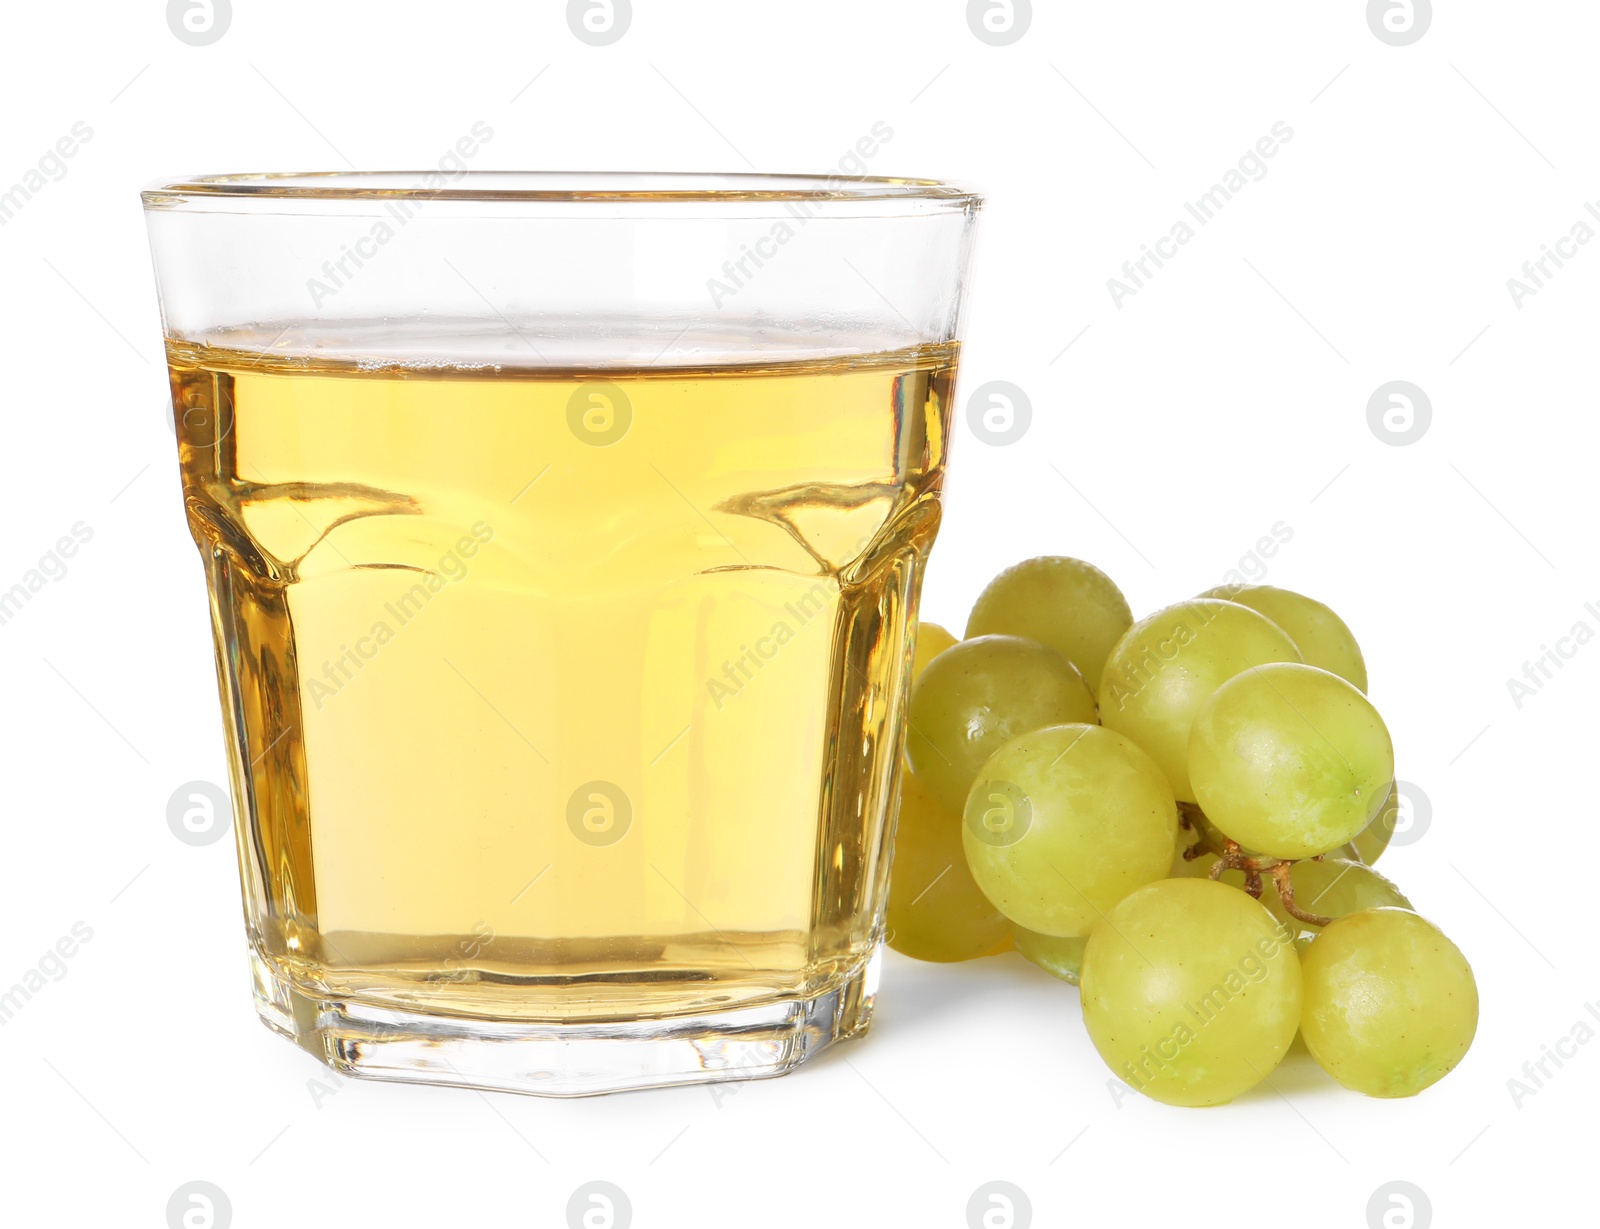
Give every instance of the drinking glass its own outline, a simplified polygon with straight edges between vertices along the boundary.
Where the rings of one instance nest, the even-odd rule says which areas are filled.
[[[874,1000],[917,599],[939,516],[977,195],[934,181],[809,176],[474,173],[209,176],[159,184],[143,193],[163,318],[186,515],[207,576],[256,1008],[266,1024],[348,1075],[564,1095],[778,1074],[867,1025]]]

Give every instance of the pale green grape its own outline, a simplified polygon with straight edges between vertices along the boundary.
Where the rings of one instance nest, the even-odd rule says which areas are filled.
[[[1085,949],[1081,974],[1081,1001],[1090,1039],[1111,1070],[1139,1091],[1170,1105],[1202,1106],[1228,1102],[1270,1074],[1291,1045],[1301,1016],[1301,970],[1291,940],[1264,906],[1230,885],[1179,877],[1150,884],[1125,897],[1094,930]]]
[[[1283,859],[1310,857],[1333,850],[1362,832],[1381,809],[1394,773],[1392,741],[1381,717],[1362,693],[1340,677],[1311,666],[1283,662],[1250,670],[1224,684],[1204,703],[1194,721],[1189,744],[1189,769],[1196,796],[1210,823],[1248,850]]]
[[[960,815],[940,807],[911,772],[903,773],[887,907],[888,945],[903,954],[925,961],[955,962],[997,953],[1010,947],[1010,923],[989,902],[972,878],[962,846]]]
[[[1062,937],[1045,935],[1019,927],[1014,927],[1015,945],[1017,952],[1033,963],[1060,979],[1074,985],[1079,984],[1083,952],[1087,941],[1086,937]]]
[[[1358,862],[1329,857],[1322,860],[1306,860],[1293,863],[1290,874],[1296,906],[1304,912],[1334,919],[1364,909],[1378,907],[1412,908],[1411,903],[1390,880]],[[1297,931],[1296,946],[1303,952],[1322,929],[1291,917],[1283,907],[1280,896],[1270,875],[1266,875],[1262,899],[1281,922]]]
[[[1097,720],[1093,694],[1074,665],[1034,640],[994,634],[964,641],[933,657],[913,686],[908,712],[907,755],[920,780],[941,805],[959,814],[963,811],[969,790],[985,760],[1010,738],[1047,725]]]
[[[1031,930],[1054,936],[1083,936],[1127,893],[1168,873],[1177,835],[1176,804],[1164,777],[1151,759],[1128,739],[1095,725],[1070,724],[1046,727],[1008,741],[983,765],[967,802],[962,836],[968,862],[981,891],[1012,921]]]
[[[912,672],[913,681],[920,676],[927,665],[932,659],[959,642],[955,636],[939,624],[927,622],[918,622]]]
[[[1299,662],[1302,658],[1287,634],[1259,613],[1231,602],[1198,599],[1173,605],[1135,624],[1115,645],[1106,663],[1099,690],[1101,723],[1130,737],[1158,762],[1180,800],[1195,802],[1188,769],[1189,731],[1196,713],[1212,692],[1240,672],[1268,662]]]
[[[1269,586],[1243,585],[1223,585],[1200,596],[1227,600],[1250,607],[1270,619],[1285,631],[1300,651],[1306,663],[1339,675],[1364,692],[1368,685],[1366,666],[1360,648],[1349,628],[1333,610],[1321,602],[1292,591]]]
[[[1304,1004],[1301,1025],[1306,1044],[1320,1065],[1343,1086],[1376,1097],[1409,1097],[1432,1085],[1455,1067],[1469,1049],[1477,1028],[1479,1001],[1475,978],[1462,953],[1436,926],[1414,913],[1398,908],[1375,908],[1349,914],[1330,923],[1304,953]]]
[[[1109,651],[1133,622],[1131,611],[1122,593],[1106,574],[1091,564],[1074,558],[1049,556],[1029,559],[1002,572],[991,581],[976,601],[965,629],[968,637],[999,633],[1032,638],[1056,650],[1079,668],[1092,689],[1099,686],[1102,668]]]
[[[1392,785],[1384,805],[1375,819],[1361,832],[1352,839],[1351,846],[1361,861],[1370,866],[1375,864],[1385,851],[1392,839],[1400,816],[1400,794],[1397,786]]]

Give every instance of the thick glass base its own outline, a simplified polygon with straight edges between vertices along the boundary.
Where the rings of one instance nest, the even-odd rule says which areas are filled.
[[[252,952],[251,961],[256,1007],[262,1021],[344,1075],[402,1082],[433,1084],[553,1096],[578,1096],[652,1087],[761,1078],[784,1074],[831,1044],[865,1031],[870,1020],[882,957],[881,946],[851,974],[823,993],[722,1012],[647,1020],[561,1024],[436,1015],[367,1004],[349,997],[321,997],[283,979]]]

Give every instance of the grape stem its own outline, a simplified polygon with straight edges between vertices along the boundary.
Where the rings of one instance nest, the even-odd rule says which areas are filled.
[[[1226,870],[1237,869],[1245,873],[1245,890],[1258,900],[1263,890],[1262,872],[1270,873],[1285,913],[1307,925],[1321,927],[1328,925],[1332,919],[1302,910],[1296,903],[1291,877],[1293,861],[1246,856],[1238,842],[1228,839],[1224,841],[1224,850],[1211,869],[1209,877],[1217,881]]]
[[[1178,806],[1178,815],[1179,825],[1182,830],[1192,833],[1199,833],[1198,828],[1191,818],[1190,809],[1195,805],[1179,801]],[[1203,834],[1200,834],[1201,838],[1183,850],[1182,856],[1185,861],[1193,861],[1205,853]]]
[[[1279,862],[1272,870],[1281,902],[1286,912],[1305,924],[1320,927],[1328,925],[1332,919],[1302,910],[1296,904],[1291,878],[1292,862]]]

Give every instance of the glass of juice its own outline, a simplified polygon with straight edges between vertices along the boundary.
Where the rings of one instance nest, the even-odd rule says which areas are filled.
[[[778,1074],[868,1025],[875,990],[915,617],[926,558],[939,524],[961,323],[979,196],[946,182],[831,177],[470,172],[212,176],[161,183],[143,192],[163,317],[186,516],[207,576],[256,1008],[266,1024],[346,1074],[560,1095]]]

